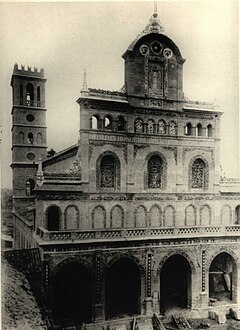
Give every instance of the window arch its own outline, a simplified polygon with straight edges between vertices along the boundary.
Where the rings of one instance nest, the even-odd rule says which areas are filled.
[[[20,144],[24,143],[24,133],[23,132],[19,132],[18,137],[18,141]]]
[[[207,205],[203,205],[200,209],[200,225],[203,226],[207,226],[211,225],[211,208]]]
[[[101,229],[106,228],[106,211],[104,207],[100,205],[95,207],[92,213],[92,228],[97,229]]]
[[[69,205],[65,210],[65,214],[64,225],[66,230],[70,230],[79,229],[79,210],[77,206],[75,205]]]
[[[200,158],[196,158],[192,163],[189,173],[190,175],[190,187],[194,189],[206,189],[207,187],[208,176],[206,163]]]
[[[164,210],[164,226],[169,227],[173,227],[175,224],[175,211],[173,207],[174,206],[168,205]]]
[[[110,227],[113,228],[123,228],[124,224],[124,212],[123,208],[119,205],[115,205],[111,210],[110,215]]]
[[[26,104],[29,106],[33,106],[34,104],[34,88],[32,84],[30,83],[29,82],[26,86]]]
[[[38,144],[42,144],[42,135],[43,134],[39,133],[37,135],[37,142]]]
[[[197,125],[196,135],[198,136],[202,136],[203,133],[202,126],[200,123]]]
[[[158,125],[158,133],[161,134],[166,134],[166,124],[164,120],[159,120]]]
[[[104,117],[104,129],[111,130],[112,128],[112,119],[110,115],[108,115]]]
[[[35,183],[33,179],[28,179],[26,182],[26,195],[29,196],[33,195],[33,190],[35,187]]]
[[[135,121],[134,125],[134,129],[136,133],[143,133],[144,129],[144,127],[143,120],[141,118],[137,118]]]
[[[149,158],[147,166],[147,172],[148,180],[147,187],[150,188],[157,188],[162,189],[163,187],[163,166],[164,168],[163,160],[160,156],[155,154],[156,155],[153,155]]]
[[[28,134],[28,143],[29,143],[33,144],[34,140],[33,134],[31,132],[29,133]]]
[[[185,135],[192,135],[192,124],[191,123],[187,123],[187,125],[185,127]]]
[[[114,154],[110,152],[106,152],[98,158],[97,163],[97,178],[97,187],[100,188],[106,188],[119,189],[120,187],[120,162],[118,157]]]
[[[171,121],[169,125],[169,134],[172,135],[176,135],[177,133],[177,124],[173,121]]]
[[[116,121],[116,125],[117,131],[124,131],[125,129],[125,121],[123,117],[124,116],[118,116],[117,120]]]
[[[211,124],[210,123],[207,127],[207,137],[212,137],[213,135],[213,129]]]
[[[139,228],[140,227],[146,227],[147,225],[147,212],[144,206],[141,205],[136,209],[135,214],[135,227]]]
[[[99,127],[99,117],[95,115],[91,117],[91,121],[90,126],[92,129],[98,129]]]
[[[149,213],[149,223],[151,227],[162,227],[163,225],[162,212],[161,208],[157,205],[153,205],[150,210]]]
[[[223,205],[221,211],[221,224],[224,225],[230,225],[232,222],[232,214],[231,207],[228,205]]]
[[[155,132],[155,124],[154,120],[150,119],[149,118],[147,125],[147,133],[150,134],[154,134]]]
[[[186,207],[185,212],[185,225],[188,226],[195,226],[196,224],[196,208],[192,205],[190,205]]]
[[[61,212],[59,207],[55,205],[51,205],[53,206],[49,206],[46,213],[47,219],[47,230],[50,231],[59,231],[60,229],[60,218]]]

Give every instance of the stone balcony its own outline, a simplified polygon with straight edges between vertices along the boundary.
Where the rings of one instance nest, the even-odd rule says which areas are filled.
[[[240,237],[240,225],[231,225],[229,226],[209,226],[179,227],[151,228],[136,228],[114,229],[102,229],[80,230],[49,231],[42,227],[38,227],[36,231],[36,240],[41,245],[57,244],[82,243],[106,242],[123,241],[153,240],[160,240],[183,239],[189,238],[193,239],[206,238],[229,237]]]

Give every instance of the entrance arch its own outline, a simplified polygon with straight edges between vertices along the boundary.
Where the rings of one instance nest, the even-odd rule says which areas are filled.
[[[222,252],[216,256],[212,261],[210,265],[209,272],[209,297],[212,298],[217,299],[217,304],[224,304],[231,301],[236,302],[237,300],[237,289],[238,291],[237,282],[238,279],[237,274],[237,265],[234,259],[230,254],[225,252]]]
[[[139,267],[132,261],[125,257],[120,259],[111,265],[107,273],[106,280],[106,319],[127,315],[131,316],[132,315],[140,314],[141,285],[141,276]]]
[[[56,274],[53,280],[53,294],[52,298],[53,302],[53,309],[55,321],[61,323],[61,325],[79,325],[84,322],[85,323],[90,323],[92,320],[92,280],[91,275],[87,268],[82,264],[76,261],[72,261],[61,268]]]
[[[187,308],[190,306],[191,298],[191,268],[189,263],[187,259],[179,254],[176,254],[169,257],[163,265],[160,275],[160,299],[161,313],[164,313],[169,310],[175,308]]]

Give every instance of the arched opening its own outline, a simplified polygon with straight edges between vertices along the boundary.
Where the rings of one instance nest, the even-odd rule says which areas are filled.
[[[96,116],[92,116],[91,119],[91,126],[89,126],[93,129],[98,129],[98,122],[99,118]]]
[[[41,97],[40,90],[40,86],[38,86],[37,89],[37,106],[40,107],[41,103]]]
[[[34,88],[32,84],[30,83],[29,82],[26,86],[26,105],[31,106],[35,105],[34,104]]]
[[[119,116],[117,119],[116,123],[117,129],[117,131],[124,131],[125,129],[125,121],[123,117],[124,116]]]
[[[220,304],[232,301],[236,302],[237,296],[237,289],[238,291],[237,282],[237,266],[235,261],[231,255],[225,252],[222,252],[215,257],[212,262],[210,266],[209,273],[209,295],[210,299],[216,300],[215,304]]]
[[[31,132],[29,133],[28,134],[28,143],[29,143],[33,144],[34,140],[33,134]]]
[[[39,133],[37,135],[37,142],[38,144],[42,144],[42,135],[43,134]]]
[[[104,119],[104,129],[111,130],[112,128],[112,120],[111,116],[105,116]]]
[[[207,127],[207,137],[212,137],[213,135],[213,129],[211,124],[210,123]]]
[[[169,134],[172,135],[176,135],[177,133],[177,127],[176,123],[172,121],[171,123],[170,121],[169,128]]]
[[[48,231],[58,231],[60,228],[60,210],[58,206],[50,206],[47,211],[47,227]]]
[[[187,125],[185,127],[185,135],[192,135],[192,127],[191,123],[187,123]]]
[[[154,120],[150,119],[149,121],[148,119],[147,128],[147,133],[150,134],[154,134],[155,132],[155,124]]]
[[[238,205],[235,210],[235,224],[240,224],[240,205]]]
[[[166,124],[164,120],[160,120],[158,123],[158,133],[161,134],[166,134]]]
[[[21,144],[25,143],[24,142],[24,133],[23,132],[19,132],[18,137],[18,142]]]
[[[77,262],[71,262],[59,270],[54,278],[53,289],[53,309],[55,322],[61,324],[61,326],[74,325],[80,325],[84,322],[85,323],[91,323],[92,319],[92,280],[91,275],[87,268],[83,265]]]
[[[163,166],[163,162],[160,156],[156,155],[154,155],[150,157],[148,161],[148,188],[162,188],[162,176]]]
[[[114,263],[109,269],[107,273],[106,280],[106,318],[119,317],[125,315],[131,316],[132,315],[140,314],[141,285],[141,277],[139,267],[132,261],[127,258],[122,258]]]
[[[79,211],[77,206],[73,205],[68,205],[65,211],[65,229],[68,230],[74,230],[79,228]]]
[[[198,158],[193,162],[191,172],[192,172],[191,181],[191,188],[200,189],[205,189],[206,181],[206,165],[204,161],[202,159]]]
[[[100,177],[101,175],[100,183],[100,187],[105,188],[115,188],[116,186],[116,162],[115,158],[111,155],[107,155],[103,157],[100,164]]]
[[[35,187],[35,183],[33,179],[28,179],[26,183],[26,195],[29,196],[33,195],[33,190]]]
[[[203,130],[202,129],[202,125],[200,123],[197,125],[196,134],[198,136],[202,136]]]
[[[161,271],[160,276],[160,299],[161,313],[165,314],[164,313],[170,310],[178,308],[187,308],[190,306],[191,298],[191,268],[186,258],[180,255],[176,254],[168,258],[164,264]]]
[[[143,120],[139,118],[135,120],[134,129],[136,133],[143,133],[144,129]]]
[[[24,86],[20,85],[20,105],[23,105],[23,87]]]

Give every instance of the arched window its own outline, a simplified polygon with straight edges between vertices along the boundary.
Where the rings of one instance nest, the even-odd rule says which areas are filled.
[[[60,215],[61,213],[59,207],[54,205],[55,206],[50,206],[47,211],[47,230],[50,231],[58,231],[60,228]]]
[[[91,117],[91,122],[90,127],[93,129],[98,129],[99,124],[98,126],[98,120],[99,120],[98,116],[95,116],[95,115]]]
[[[204,161],[202,159],[198,158],[193,162],[192,167],[191,186],[191,188],[204,189],[206,184],[206,165]]]
[[[31,106],[35,105],[34,104],[34,88],[32,84],[30,83],[29,82],[26,86],[26,105]]]
[[[42,135],[43,134],[39,133],[37,135],[37,142],[38,144],[42,144]]]
[[[162,178],[163,166],[163,162],[160,156],[156,155],[154,155],[150,157],[148,161],[148,188],[162,188]]]
[[[111,116],[105,116],[104,119],[104,129],[106,129],[111,130],[112,128],[112,120]]]
[[[79,211],[77,206],[73,205],[68,205],[65,211],[65,228],[66,230],[70,230],[79,229]]]
[[[119,116],[117,119],[116,123],[117,131],[124,131],[125,129],[125,121],[123,117],[124,116]]]
[[[28,133],[28,143],[29,143],[33,144],[34,140],[33,135],[30,131],[30,133]]]
[[[188,123],[185,128],[185,135],[192,135],[192,127],[191,123]]]
[[[103,157],[100,164],[100,177],[101,175],[100,183],[100,187],[105,188],[115,188],[116,186],[116,162],[115,158],[111,155],[107,155]]]
[[[177,126],[175,122],[173,121],[171,121],[169,125],[169,134],[172,135],[176,135],[177,133]]]
[[[154,120],[150,119],[149,121],[148,119],[147,128],[147,133],[149,134],[153,134],[155,131],[155,124]]]
[[[211,124],[210,123],[207,127],[207,137],[212,137],[213,135],[213,129]]]
[[[135,120],[134,128],[136,133],[143,133],[143,126],[144,128],[143,124],[143,120],[139,118]]]
[[[123,228],[124,222],[124,211],[122,207],[118,205],[116,205],[111,209],[110,216],[110,227],[113,228]]]
[[[224,225],[230,225],[232,222],[232,216],[231,207],[228,205],[223,205],[221,211],[221,224]]]
[[[238,205],[235,210],[235,224],[240,224],[240,205]]]
[[[33,179],[28,179],[26,182],[26,195],[29,196],[33,195],[33,190],[35,186],[35,183]]]
[[[209,206],[207,205],[203,205],[200,209],[200,225],[203,226],[207,226],[211,225],[211,210]]]
[[[161,134],[166,134],[166,124],[164,120],[160,120],[158,123],[158,133]]]
[[[188,226],[195,226],[196,224],[196,210],[194,206],[192,205],[190,205],[186,207],[185,212],[185,225]]]
[[[199,123],[197,126],[196,135],[198,136],[202,136],[202,125]]]
[[[147,212],[144,206],[142,206],[142,205],[138,207],[135,212],[135,227],[137,228],[142,227],[146,227],[147,225]]]
[[[175,212],[174,208],[170,205],[168,205],[164,210],[164,226],[167,227],[173,227],[175,224]]]
[[[20,85],[20,105],[23,105],[23,87],[24,86]]]
[[[23,132],[19,132],[18,137],[18,141],[20,144],[24,143],[24,133]]]
[[[101,229],[106,228],[106,211],[103,206],[99,205],[100,206],[95,207],[92,213],[92,228],[97,229]]]
[[[37,106],[40,107],[41,103],[40,87],[41,86],[38,86],[37,89]]]

